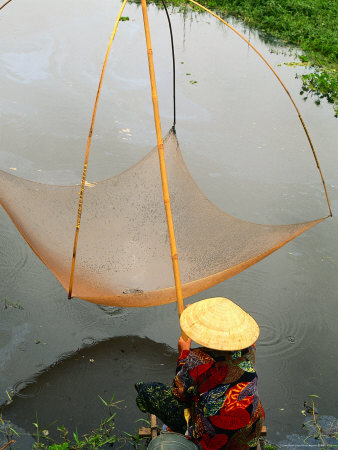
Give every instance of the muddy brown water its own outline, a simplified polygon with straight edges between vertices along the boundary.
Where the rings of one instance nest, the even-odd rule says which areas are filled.
[[[138,380],[170,381],[173,376],[179,332],[176,304],[143,309],[103,308],[77,299],[70,301],[57,281],[30,250],[4,212],[0,210],[0,403],[6,402],[8,393],[14,399],[5,412],[19,430],[30,433],[36,412],[44,424],[54,421],[84,431],[99,421],[104,411],[97,395],[107,398],[114,393],[123,406],[116,412],[119,429],[132,431],[139,425],[134,422],[143,415],[135,407],[134,383]],[[290,223],[325,216],[327,209],[319,176],[296,114],[280,86],[250,48],[231,32],[204,14],[171,12],[176,48],[177,86],[177,133],[185,160],[198,185],[213,202],[230,214],[259,223]],[[262,329],[257,345],[257,368],[269,439],[276,440],[300,429],[303,419],[301,411],[308,395],[316,394],[319,411],[337,417],[338,407],[336,386],[337,356],[338,229],[336,216],[338,209],[338,130],[331,106],[323,102],[319,107],[309,98],[305,103],[299,93],[302,82],[294,76],[310,70],[305,67],[293,67],[283,64],[294,60],[294,52],[230,20],[266,56],[285,82],[300,108],[314,142],[327,184],[334,216],[296,239],[265,260],[230,280],[191,298],[189,302],[213,296],[225,296],[234,300],[253,315]],[[116,1],[62,1],[38,0],[32,5],[17,1],[2,10],[0,18],[0,55],[1,129],[0,168],[25,178],[53,184],[80,183],[85,144],[102,61],[119,5]],[[145,46],[140,7],[131,3],[123,13],[131,20],[121,22],[109,62],[100,101],[89,166],[88,181],[104,179],[129,167],[154,146],[155,139]],[[163,133],[172,126],[171,55],[165,13],[154,6],[149,6]],[[26,436],[20,448],[30,448],[32,442]]]

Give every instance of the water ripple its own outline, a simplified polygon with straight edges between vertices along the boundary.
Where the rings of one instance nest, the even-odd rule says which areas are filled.
[[[26,270],[30,267],[31,263],[29,256],[30,251],[28,246],[22,242],[19,242],[18,236],[14,232],[1,228],[0,229],[0,263],[1,283],[7,283],[5,284],[13,283],[19,272]]]
[[[110,316],[118,317],[122,317],[127,315],[127,309],[125,308],[118,307],[112,306],[98,305],[99,309],[100,309]]]
[[[307,335],[307,329],[305,317],[290,317],[290,314],[285,310],[278,311],[275,304],[265,304],[263,309],[262,308],[254,314],[260,326],[261,332],[258,343],[260,350],[264,355],[266,357],[274,355],[274,357],[284,355],[290,352],[294,355],[303,349],[303,343]]]
[[[12,390],[13,395],[23,398],[31,398],[36,397],[41,391],[42,387],[43,386],[36,381],[37,380],[31,379],[24,379],[14,384]]]

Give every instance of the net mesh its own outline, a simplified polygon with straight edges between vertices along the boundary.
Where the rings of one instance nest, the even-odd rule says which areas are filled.
[[[139,162],[123,173],[103,181],[86,186],[78,245],[72,295],[99,304],[121,306],[151,306],[170,302],[176,299],[167,226],[163,202],[157,148],[154,148]],[[264,225],[247,222],[228,215],[209,201],[199,189],[184,163],[175,133],[171,130],[164,140],[165,154],[182,283],[183,296],[187,297],[210,287],[238,273],[267,256],[295,237],[324,219],[289,225]],[[78,204],[79,186],[58,186],[32,182],[0,171],[0,202],[28,244],[67,290],[69,285],[75,224]]]

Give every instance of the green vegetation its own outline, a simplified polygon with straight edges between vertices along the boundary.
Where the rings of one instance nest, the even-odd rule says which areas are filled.
[[[5,297],[2,301],[2,299],[0,299],[0,304],[2,308],[2,310],[5,310],[13,308],[16,309],[23,310],[24,308],[19,301],[15,303],[10,301]]]
[[[301,57],[303,62],[307,61],[317,69],[313,74],[302,76],[303,85],[302,90],[305,100],[309,95],[314,97],[317,104],[324,98],[334,105],[335,115],[338,116],[338,35],[337,0],[207,0],[202,0],[203,5],[216,11],[221,15],[231,15],[241,18],[248,26],[256,28],[275,37],[282,39],[285,44],[295,45],[302,49],[304,53]],[[173,4],[182,6],[182,0],[173,0]],[[185,5],[189,1],[183,0]]]
[[[116,415],[114,411],[122,401],[114,401],[114,394],[109,402],[98,396],[106,408],[106,418],[102,420],[99,426],[85,434],[81,435],[76,431],[71,433],[64,425],[56,428],[59,434],[58,440],[51,436],[53,433],[52,427],[56,425],[56,421],[46,426],[41,426],[37,416],[33,425],[36,431],[33,433],[34,441],[32,448],[34,450],[42,449],[47,450],[94,450],[107,447],[122,448],[131,446],[136,449],[142,449],[147,448],[150,438],[139,436],[138,431],[133,434],[125,432],[121,433],[116,429],[114,420]],[[305,446],[310,438],[315,439],[318,443],[318,448],[325,449],[338,447],[338,434],[337,425],[331,422],[323,428],[320,419],[315,402],[320,397],[316,395],[309,395],[310,401],[304,401],[304,408],[301,412],[307,419],[302,426],[307,430],[307,435],[303,437]],[[20,435],[15,429],[9,421],[3,418],[4,405],[0,411],[0,450],[14,450],[16,441],[20,439]],[[261,436],[260,441],[262,450],[278,450],[282,446],[271,443]],[[139,421],[146,422],[147,427],[151,426],[149,422],[139,418]],[[7,392],[9,400],[8,404],[14,401]],[[332,443],[333,439],[337,440],[337,445]],[[331,439],[331,443],[328,443],[328,439]],[[330,420],[333,417],[327,416]]]
[[[10,448],[12,444],[14,444],[16,438],[20,436],[19,435],[15,429],[11,426],[11,424],[4,420],[1,411],[0,416],[0,441],[1,449],[6,448],[6,446]],[[6,442],[3,442],[2,437],[5,438]],[[7,394],[9,397],[8,393]]]
[[[306,436],[301,435],[301,436],[304,446],[315,447],[322,449],[320,450],[338,448],[338,437],[337,420],[331,416],[324,416],[327,420],[322,421],[317,409],[315,402],[316,399],[320,399],[318,395],[309,395],[310,401],[304,401],[304,408],[301,412],[307,419],[303,424],[303,428],[307,434]],[[262,438],[260,439],[262,450],[278,450],[286,447],[289,448],[295,448],[302,445],[298,443],[302,441],[296,440],[294,446],[290,440],[289,443],[273,444]]]
[[[306,413],[311,414],[312,418],[308,421],[307,421],[305,425],[314,425],[310,428],[312,428],[312,433],[310,433],[307,437],[304,442],[306,442],[309,438],[313,437],[317,440],[320,441],[320,445],[324,448],[326,448],[326,443],[325,438],[327,437],[323,432],[322,427],[319,425],[318,420],[318,414],[314,399],[320,397],[317,395],[308,395],[311,401],[310,405],[306,400],[304,403],[305,410],[302,410]]]
[[[266,441],[264,441],[263,444],[264,445],[263,449],[266,450],[277,450],[277,447],[271,444]]]
[[[320,100],[324,98],[330,103],[334,104],[335,112],[335,116],[338,117],[337,77],[337,73],[333,77],[329,72],[317,70],[313,73],[307,74],[302,76],[303,85],[300,94],[305,96],[303,97],[306,101],[309,95],[315,95],[315,104],[320,104]]]
[[[148,443],[148,439],[139,436],[138,433],[132,434],[125,432],[121,434],[115,427],[115,420],[116,412],[112,412],[114,408],[118,408],[121,401],[114,401],[114,394],[109,402],[99,396],[100,400],[105,406],[107,410],[106,418],[102,420],[98,427],[82,435],[77,432],[70,432],[64,425],[55,427],[59,434],[58,440],[50,436],[53,432],[52,427],[56,425],[56,421],[46,426],[41,426],[38,416],[32,424],[35,428],[33,450],[41,449],[50,450],[78,450],[82,449],[89,450],[93,450],[110,447],[119,448],[123,448],[126,444],[131,445],[136,449],[147,448],[142,445]],[[10,422],[3,418],[3,413],[1,410],[0,415],[0,449],[14,450],[16,440],[20,438],[19,434],[13,427]],[[9,396],[10,402],[13,400]]]

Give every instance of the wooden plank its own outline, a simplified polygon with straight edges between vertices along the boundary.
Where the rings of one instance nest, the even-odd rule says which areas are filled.
[[[157,419],[155,415],[151,414],[150,421],[150,427],[143,427],[139,428],[138,433],[140,437],[148,437],[152,439],[156,438],[158,435],[159,429],[157,425]]]
[[[151,428],[144,427],[140,427],[142,428],[139,428],[138,433],[140,437],[151,437]]]
[[[157,419],[155,415],[151,414],[150,423],[151,421],[151,439],[152,439],[156,438],[158,434]]]

